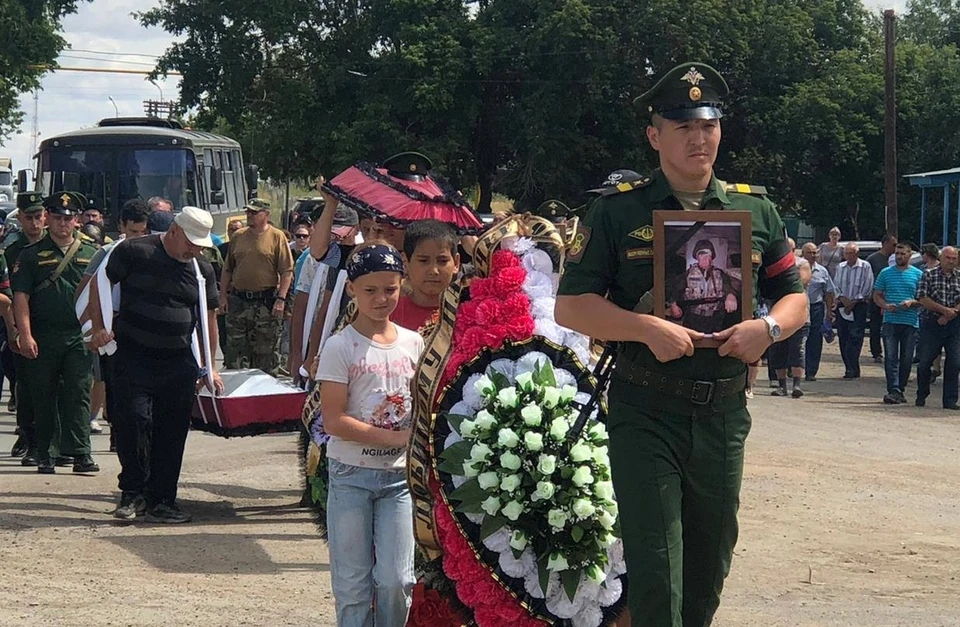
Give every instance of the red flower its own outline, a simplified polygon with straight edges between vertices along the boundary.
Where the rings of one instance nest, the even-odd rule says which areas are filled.
[[[496,273],[505,268],[520,266],[521,262],[518,256],[512,252],[504,249],[499,249],[493,255],[490,264],[490,271],[491,275]]]
[[[504,269],[492,277],[496,286],[496,293],[502,298],[521,289],[526,278],[526,271],[521,267],[511,267]]]
[[[508,295],[501,301],[501,311],[504,321],[508,321],[513,319],[522,317],[531,318],[531,304],[529,299],[523,291]]]
[[[499,324],[504,321],[500,318],[503,314],[500,301],[494,299],[485,299],[479,303],[476,309],[475,317],[476,323],[483,326],[487,326]]]
[[[522,341],[531,337],[535,329],[535,323],[531,316],[522,316],[517,318],[508,319],[505,325],[506,338],[515,341]]]
[[[472,300],[478,300],[497,296],[496,295],[496,286],[493,278],[476,278],[471,283],[469,288],[470,294]]]
[[[450,605],[447,599],[441,595],[438,591],[431,588],[427,588],[421,583],[417,583],[413,591],[413,600],[409,617],[407,623],[407,627],[459,627],[463,622]]]

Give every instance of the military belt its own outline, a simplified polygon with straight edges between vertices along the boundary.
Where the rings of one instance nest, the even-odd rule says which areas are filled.
[[[276,289],[269,289],[271,290],[259,291],[246,291],[234,290],[232,294],[244,300],[255,301],[272,300],[277,297],[277,293]]]
[[[614,371],[613,376],[627,383],[644,388],[667,399],[687,401],[695,405],[709,405],[718,400],[738,394],[746,388],[747,372],[731,378],[710,380],[696,380],[664,375],[647,369],[640,364],[624,367],[620,364]]]

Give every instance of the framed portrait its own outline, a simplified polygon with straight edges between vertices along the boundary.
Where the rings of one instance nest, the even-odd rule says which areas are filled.
[[[695,343],[696,347],[715,347],[721,344],[711,336],[753,316],[752,253],[752,225],[750,211],[654,211],[654,315],[705,334],[704,339]]]

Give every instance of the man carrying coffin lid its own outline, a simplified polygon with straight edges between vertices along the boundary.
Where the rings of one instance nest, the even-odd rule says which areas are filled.
[[[105,346],[116,335],[113,377],[125,382],[125,389],[116,404],[119,415],[114,418],[118,425],[117,450],[122,469],[118,480],[122,496],[114,516],[127,521],[146,513],[147,521],[182,524],[192,518],[176,504],[177,487],[198,379],[205,377],[192,350],[193,333],[201,324],[198,315],[207,315],[209,353],[215,354],[218,341],[216,319],[218,292],[212,266],[201,257],[201,249],[212,246],[210,231],[214,221],[208,212],[195,207],[184,207],[165,233],[121,241],[107,259],[105,271],[109,282],[120,285],[120,301],[113,334],[106,331],[102,321],[99,290],[92,291],[88,309],[93,324],[91,347]],[[204,282],[207,312],[200,313],[199,272]],[[217,393],[222,393],[223,385],[213,363],[208,364]]]
[[[659,154],[660,168],[648,177],[602,189],[570,246],[556,304],[556,322],[596,338],[621,343],[609,391],[610,454],[629,576],[629,604],[633,627],[704,627],[713,621],[737,537],[737,520],[744,443],[751,424],[744,393],[748,363],[755,362],[772,343],[788,337],[806,322],[807,303],[780,216],[762,189],[746,185],[727,185],[713,174],[721,133],[721,101],[729,89],[718,72],[703,63],[686,63],[673,69],[637,101],[650,119],[645,136]],[[752,213],[754,272],[760,295],[775,302],[769,316],[740,323],[714,334],[720,348],[693,348],[701,333],[650,315],[653,284],[653,214],[654,210],[740,210]]]
[[[83,242],[75,231],[79,214],[86,205],[86,198],[75,192],[57,192],[43,201],[49,220],[47,234],[36,243],[25,247],[13,267],[11,284],[14,295],[14,310],[19,337],[19,351],[25,359],[21,375],[25,384],[22,388],[30,395],[35,415],[38,471],[43,474],[53,474],[58,456],[72,456],[74,473],[91,473],[100,471],[91,456],[89,403],[92,378],[92,356],[84,349],[80,325],[74,313],[74,293],[86,267],[97,250]]]

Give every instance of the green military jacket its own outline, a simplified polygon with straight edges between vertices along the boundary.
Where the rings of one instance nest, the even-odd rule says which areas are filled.
[[[56,282],[44,288],[45,280],[53,274],[65,255],[48,234],[38,242],[23,249],[13,267],[11,283],[13,292],[23,292],[30,295],[30,316],[32,331],[35,336],[48,335],[53,333],[71,336],[80,334],[80,326],[74,310],[74,294],[86,268],[96,251],[95,247],[83,242]]]
[[[11,244],[5,248],[3,254],[8,268],[13,268],[20,254],[24,248],[31,244],[25,234],[21,232]],[[46,229],[44,229],[40,238],[46,236]]]
[[[567,252],[567,260],[558,295],[578,295],[592,293],[604,296],[623,309],[633,310],[643,295],[654,288],[654,247],[653,210],[683,210],[661,171],[657,170],[648,178],[623,186],[624,190],[612,189],[591,203],[589,210]],[[700,205],[704,210],[733,210],[750,211],[752,215],[752,249],[754,293],[775,302],[788,293],[802,293],[803,289],[789,250],[783,223],[773,203],[764,194],[746,193],[734,190],[753,191],[747,186],[729,185],[713,176]],[[622,342],[617,363],[639,364],[668,376],[713,379],[735,376],[744,370],[746,364],[734,358],[719,356],[716,349],[701,348],[691,357],[684,357],[665,364],[659,363],[646,345],[638,342]]]

